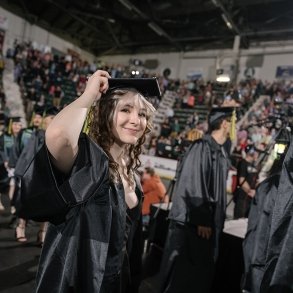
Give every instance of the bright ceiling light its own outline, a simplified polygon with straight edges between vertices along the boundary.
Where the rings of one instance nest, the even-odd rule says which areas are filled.
[[[232,23],[231,22],[228,18],[223,12],[221,15],[223,19],[224,20],[227,27],[231,30],[233,29]]]

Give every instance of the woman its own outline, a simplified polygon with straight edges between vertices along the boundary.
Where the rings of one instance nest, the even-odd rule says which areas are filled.
[[[97,70],[88,80],[86,88],[83,94],[59,113],[50,124],[46,132],[46,145],[49,151],[54,175],[64,197],[87,198],[84,202],[71,208],[63,217],[54,220],[54,224],[49,225],[40,261],[37,279],[37,287],[36,292],[67,292],[112,293],[121,292],[131,273],[130,261],[127,256],[130,252],[135,232],[141,218],[142,193],[136,181],[134,173],[140,163],[138,157],[141,151],[141,147],[145,140],[145,136],[151,129],[150,119],[155,108],[144,98],[140,92],[145,92],[145,86],[140,87],[138,79],[123,85],[111,80],[109,74],[105,71]],[[89,135],[80,135],[89,109]]]
[[[45,132],[51,122],[58,112],[58,108],[53,107],[46,108],[38,109],[39,111],[40,117],[42,117],[41,122],[38,129],[30,133],[30,137],[26,136],[27,141],[22,147],[22,149],[15,166],[15,176],[16,184],[18,184],[21,176],[29,163],[32,160],[39,149],[44,143],[45,137]],[[25,235],[27,220],[27,218],[18,217],[18,224],[15,231],[16,239],[19,242],[25,243],[27,241],[27,237]],[[46,232],[46,222],[40,222],[40,228],[37,234],[37,245],[42,247],[44,240]],[[13,202],[17,205],[18,203],[19,187],[14,194]]]
[[[7,131],[4,132],[0,137],[0,150],[1,158],[8,173],[9,181],[9,186],[8,193],[10,201],[12,201],[13,193],[15,188],[14,169],[15,168],[9,168],[8,164],[9,158],[10,153],[13,151],[13,147],[16,142],[17,135],[18,135],[22,128],[22,124],[21,117],[17,116],[13,117],[8,118],[8,124]],[[1,193],[0,195],[0,210],[4,210],[4,208],[1,203]],[[11,207],[11,208],[11,212],[13,215],[14,211],[13,207]],[[16,237],[18,236],[20,235],[16,235]],[[3,189],[2,186],[1,189]]]

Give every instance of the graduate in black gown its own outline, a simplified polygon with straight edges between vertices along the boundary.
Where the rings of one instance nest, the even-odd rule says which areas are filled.
[[[45,108],[42,108],[43,112],[40,116],[42,117],[42,121],[38,128],[35,127],[30,136],[25,144],[22,149],[19,157],[17,160],[15,168],[15,180],[18,184],[15,191],[14,198],[14,205],[15,203],[17,214],[20,203],[21,205],[20,199],[21,191],[19,187],[21,178],[26,169],[36,154],[44,143],[45,139],[45,132],[47,128],[51,122],[58,112],[58,109],[54,107],[49,107]],[[27,221],[30,218],[25,218],[19,217],[17,226],[15,230],[16,240],[19,242],[26,242],[27,240],[25,233]],[[37,244],[42,247],[46,232],[46,222],[40,222],[39,230],[37,234]]]
[[[39,106],[34,109],[31,120],[31,124],[29,127],[21,129],[16,138],[16,140],[12,150],[9,156],[9,164],[8,164],[10,168],[15,168],[16,165],[19,157],[20,156],[23,149],[27,144],[32,135],[37,129],[41,128],[41,126],[43,118],[44,108]]]
[[[260,293],[293,293],[293,211],[293,162],[293,145],[292,138],[283,164],[273,211],[267,249],[266,258],[262,281],[260,287]]]
[[[9,154],[8,169],[14,170],[22,151],[27,144],[34,132],[41,127],[43,116],[44,108],[37,106],[34,110],[31,120],[31,125],[26,128],[22,128],[16,137],[12,148]],[[11,204],[12,210],[15,210],[15,202],[17,199],[18,192],[17,187],[20,184],[17,181],[17,177],[15,177],[15,188],[12,195]],[[18,229],[16,237],[21,243],[26,241],[24,229],[24,226],[21,224],[22,229]],[[17,220],[15,214],[11,221],[10,226],[13,228],[17,228]]]
[[[224,143],[229,135],[234,108],[228,107],[212,109],[209,118],[210,134],[205,135],[202,139],[196,141],[191,145],[178,165],[172,207],[169,215],[170,223],[160,272],[161,280],[160,293],[210,292],[214,274],[215,264],[218,255],[219,237],[224,225],[226,204],[226,181],[230,163],[224,147]]]
[[[47,181],[53,179],[58,187],[49,189],[46,199],[52,197],[53,202],[58,199],[65,201],[68,207],[64,213],[56,211],[56,215],[51,217],[39,264],[36,292],[46,293],[57,292],[107,293],[130,292],[129,286],[132,281],[130,277],[135,273],[132,267],[131,254],[141,223],[142,192],[134,172],[139,165],[139,155],[147,133],[151,127],[151,118],[154,108],[143,96],[159,96],[159,88],[156,79],[127,79],[123,81],[112,79],[106,71],[97,70],[88,80],[85,92],[73,102],[67,106],[56,116],[47,129],[45,139],[46,147],[40,150],[45,150],[43,163],[48,165],[49,174],[32,173],[30,178],[24,174],[25,180],[23,190],[37,184],[37,188],[41,193],[46,182],[43,176],[48,176]],[[88,135],[81,134],[86,116],[88,123]],[[39,201],[39,209],[46,209]],[[36,158],[40,158],[42,154],[38,153]],[[36,167],[31,165],[30,170]]]
[[[268,244],[271,226],[272,216],[276,200],[282,165],[286,152],[284,152],[275,159],[267,178],[258,185],[255,196],[252,200],[251,208],[249,214],[247,232],[243,244],[243,252],[245,268],[244,281],[243,287],[247,292],[256,293],[260,293],[260,287],[266,264],[266,258],[268,250]]]

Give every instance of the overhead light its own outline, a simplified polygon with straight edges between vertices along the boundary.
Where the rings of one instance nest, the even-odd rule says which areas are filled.
[[[152,22],[149,22],[148,25],[150,28],[160,36],[166,35],[165,34],[165,32],[156,24]]]
[[[129,11],[133,10],[133,6],[129,1],[125,0],[118,0],[119,2],[129,10],[131,10]]]
[[[216,81],[219,82],[225,83],[230,82],[230,76],[227,74],[222,74],[220,76],[219,74],[216,78]]]
[[[221,15],[223,19],[224,20],[227,27],[232,30],[233,28],[232,24],[224,13],[221,14]]]

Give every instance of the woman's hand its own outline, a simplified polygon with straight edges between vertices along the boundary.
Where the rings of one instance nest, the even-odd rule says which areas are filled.
[[[107,90],[109,85],[108,84],[108,79],[111,78],[111,77],[107,71],[99,70],[96,71],[96,72],[91,75],[88,79],[87,83],[86,88],[83,95],[93,100],[93,102],[97,100],[101,97],[102,93],[105,93]]]

